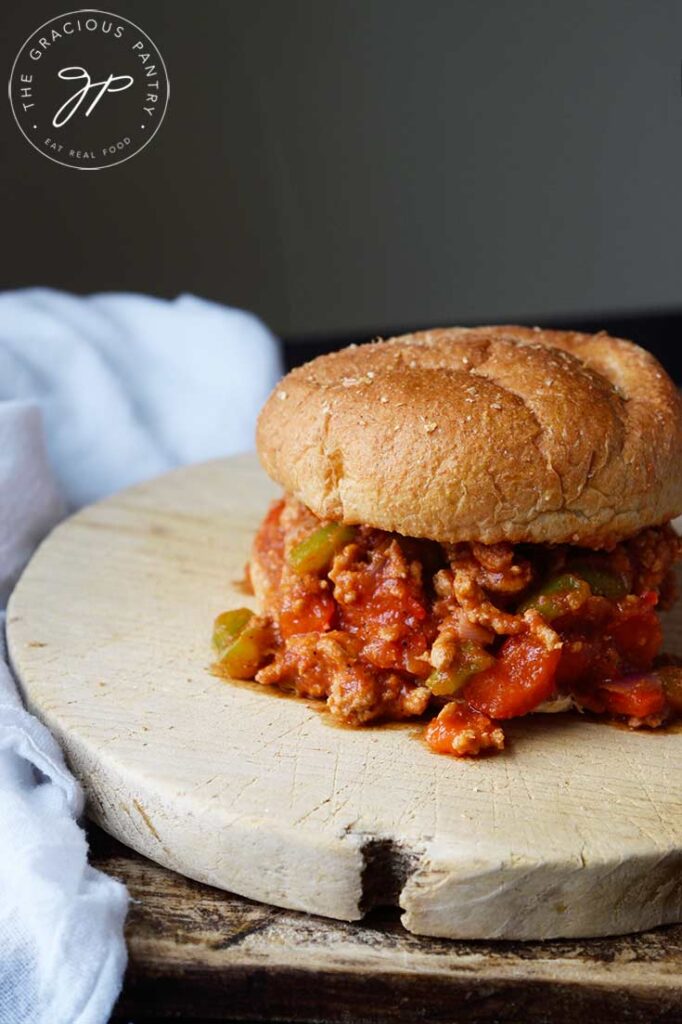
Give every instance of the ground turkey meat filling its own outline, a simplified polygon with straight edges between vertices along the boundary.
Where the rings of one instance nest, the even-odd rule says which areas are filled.
[[[607,552],[562,546],[463,543],[448,545],[408,538],[367,527],[350,527],[318,520],[303,504],[289,498],[273,504],[255,539],[253,572],[265,597],[262,616],[252,616],[245,610],[227,613],[216,621],[217,674],[249,678],[312,698],[326,699],[329,713],[348,725],[429,715],[426,742],[438,752],[469,756],[505,745],[501,721],[539,710],[566,710],[569,706],[626,721],[631,727],[655,727],[682,710],[682,670],[658,657],[662,639],[657,609],[668,607],[674,599],[673,564],[682,552],[680,540],[669,525],[646,529]]]

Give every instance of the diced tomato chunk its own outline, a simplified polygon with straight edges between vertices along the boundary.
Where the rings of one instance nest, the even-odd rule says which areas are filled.
[[[612,714],[641,719],[661,714],[665,710],[666,702],[662,681],[653,675],[641,675],[602,683],[599,688],[599,693],[603,700],[605,709]]]
[[[397,543],[385,553],[376,554],[370,563],[336,579],[334,595],[339,607],[340,628],[362,638],[363,644],[362,655],[369,663],[378,669],[404,671],[423,678],[429,674],[430,667],[423,657],[428,649],[428,612],[421,582],[409,574],[407,561]],[[397,574],[399,570],[405,571],[404,577]]]
[[[651,604],[647,602],[634,614],[625,614],[609,627],[609,632],[621,656],[633,669],[647,669],[659,651],[662,643],[662,631],[659,619]]]
[[[556,674],[556,682],[559,687],[572,688],[590,674],[596,660],[598,645],[581,636],[571,636],[565,640]]]
[[[296,598],[289,603],[285,603],[280,613],[279,624],[282,635],[286,638],[299,634],[329,630],[335,611],[335,604],[331,595],[325,592],[308,594]]]
[[[431,749],[439,753],[453,754],[457,756],[474,756],[484,749],[502,749],[504,745],[504,735],[501,728],[493,722],[485,715],[468,706],[466,702],[461,700],[454,700],[445,705],[437,717],[428,724],[425,731],[425,738]]]
[[[593,633],[589,635],[583,634],[572,634],[565,636],[555,680],[558,690],[571,692],[582,690],[596,682],[622,674],[622,659],[613,641]]]
[[[551,696],[554,690],[554,679],[562,648],[547,649],[539,640],[527,635],[510,637],[502,647],[495,665],[474,677],[464,688],[462,695],[470,705],[492,718],[504,719],[525,715]]]

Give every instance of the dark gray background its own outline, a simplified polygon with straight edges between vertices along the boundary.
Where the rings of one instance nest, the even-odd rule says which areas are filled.
[[[314,337],[413,325],[506,318],[562,318],[675,308],[680,304],[682,152],[682,4],[673,0],[599,0],[595,2],[438,0],[106,0],[104,7],[138,22],[164,53],[172,84],[167,119],[147,150],[117,168],[87,173],[53,165],[25,143],[4,103],[3,159],[5,236],[0,277],[3,288],[43,283],[76,291],[129,289],[168,296],[187,291],[256,310],[279,334]],[[14,2],[2,6],[2,57],[7,76],[16,50],[39,22],[70,9],[69,0]]]

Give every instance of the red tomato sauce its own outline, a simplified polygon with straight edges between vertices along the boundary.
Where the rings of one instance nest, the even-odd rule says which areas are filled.
[[[324,524],[301,504],[290,498],[273,504],[254,541],[251,571],[276,639],[256,675],[256,681],[327,700],[330,713],[347,724],[430,715],[425,737],[432,750],[466,757],[504,746],[501,722],[558,704],[624,720],[632,727],[659,725],[680,709],[680,680],[655,668],[663,639],[657,609],[674,599],[673,564],[681,555],[681,542],[669,525],[647,529],[607,552],[586,551],[572,546],[455,544],[441,545],[360,526],[326,556],[316,552],[317,570],[301,572],[291,553]]]

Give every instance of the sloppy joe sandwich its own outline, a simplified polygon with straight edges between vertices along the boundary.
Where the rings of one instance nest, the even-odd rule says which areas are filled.
[[[673,568],[682,546],[669,521],[682,511],[682,403],[674,385],[654,358],[633,343],[607,336],[501,326],[433,330],[347,348],[291,371],[274,390],[260,415],[257,442],[262,465],[285,493],[269,510],[255,537],[249,571],[260,612],[239,609],[219,615],[214,627],[215,672],[326,701],[329,714],[352,727],[387,719],[424,718],[426,741],[435,751],[463,756],[504,747],[504,721],[533,712],[574,709],[639,727],[657,728],[682,710],[682,671],[661,656],[662,634],[658,614],[675,600]]]

